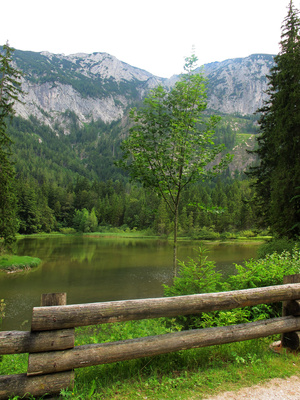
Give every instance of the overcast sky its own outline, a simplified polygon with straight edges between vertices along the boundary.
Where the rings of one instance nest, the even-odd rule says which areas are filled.
[[[288,0],[115,0],[10,0],[1,2],[0,44],[4,44],[8,39],[10,45],[18,50],[47,51],[57,54],[63,54],[106,52],[129,64],[146,70],[161,77],[168,77],[181,72],[185,57],[190,55],[194,46],[200,65],[207,63],[231,58],[244,57],[256,53],[278,54],[282,22],[287,14]],[[295,7],[300,9],[300,0],[294,0]]]

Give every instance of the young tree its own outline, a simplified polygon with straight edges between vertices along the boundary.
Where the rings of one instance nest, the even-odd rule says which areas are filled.
[[[256,179],[255,184],[257,197],[256,199],[261,219],[263,223],[270,227],[273,233],[278,236],[287,236],[291,238],[299,236],[300,232],[300,109],[300,41],[299,30],[300,26],[299,13],[293,6],[294,1],[290,0],[287,16],[284,21],[282,28],[281,43],[281,50],[275,58],[275,65],[271,71],[269,78],[268,90],[269,98],[265,103],[263,108],[259,110],[261,117],[259,122],[261,134],[258,138],[258,149],[254,152],[260,157],[258,166],[250,169],[249,175]]]
[[[152,188],[162,197],[174,216],[174,263],[176,275],[176,252],[177,244],[178,212],[181,194],[191,183],[209,178],[229,164],[230,159],[228,155],[216,161],[217,156],[224,150],[224,145],[215,145],[213,141],[214,130],[219,118],[214,116],[204,119],[203,114],[207,106],[206,99],[206,80],[202,74],[195,73],[197,58],[193,54],[191,57],[186,58],[185,73],[170,91],[160,86],[154,89],[145,100],[142,108],[131,110],[130,116],[134,123],[128,138],[122,142],[123,157],[117,164],[128,170],[132,178],[141,182],[144,186]]]
[[[3,50],[0,54],[0,237],[4,237],[4,247],[11,251],[12,246],[15,241],[15,237],[18,227],[16,215],[16,197],[13,184],[15,175],[14,169],[10,158],[12,153],[11,148],[12,141],[7,134],[7,123],[9,118],[13,116],[14,112],[14,104],[20,94],[22,93],[20,79],[21,73],[12,66],[12,55],[13,49],[7,44],[3,45]]]

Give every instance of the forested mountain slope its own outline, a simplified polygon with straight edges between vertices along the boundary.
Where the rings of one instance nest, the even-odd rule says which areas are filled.
[[[72,226],[79,230],[91,230],[97,220],[100,224],[142,229],[149,227],[162,234],[170,233],[172,226],[167,211],[157,199],[143,189],[130,184],[127,176],[113,164],[120,156],[120,143],[127,134],[129,127],[128,112],[131,107],[138,106],[150,89],[160,83],[171,87],[179,77],[174,75],[170,80],[154,76],[150,73],[128,65],[105,53],[81,54],[67,56],[44,53],[25,52],[16,50],[13,55],[16,65],[24,74],[22,84],[24,92],[23,104],[16,104],[16,115],[8,129],[8,134],[13,140],[13,158],[17,174],[18,214],[21,234],[54,230]],[[204,65],[204,69],[208,79],[208,107],[205,117],[212,113],[219,114],[222,118],[216,130],[215,143],[223,143],[235,156],[228,170],[219,181],[193,188],[187,193],[180,210],[182,232],[194,232],[203,227],[213,227],[220,232],[229,229],[246,229],[252,225],[252,212],[248,202],[252,195],[248,182],[240,175],[255,159],[245,151],[253,147],[257,126],[257,117],[252,114],[265,100],[266,78],[274,58],[267,55],[255,55],[242,59],[236,59]],[[209,205],[228,207],[228,213],[218,216],[209,216],[190,203],[200,201]],[[233,181],[235,176],[240,176],[243,180]]]
[[[16,104],[17,128],[12,127],[14,140],[18,149],[16,153],[17,168],[25,172],[24,159],[27,160],[27,169],[35,170],[32,158],[39,154],[53,166],[61,164],[57,169],[69,169],[84,175],[97,176],[101,179],[119,179],[121,171],[117,171],[113,164],[113,160],[118,157],[120,141],[128,134],[128,110],[133,106],[138,105],[149,90],[160,83],[171,87],[179,77],[175,75],[169,80],[155,76],[148,72],[129,65],[106,53],[76,54],[68,56],[15,50],[14,57],[17,66],[24,74],[22,85],[24,92],[23,103]],[[240,149],[241,143],[236,142],[236,134],[256,133],[256,118],[252,115],[262,104],[266,96],[267,75],[273,64],[273,56],[260,54],[241,59],[234,59],[206,64],[203,69],[208,79],[208,112],[220,113],[223,118],[217,132],[217,141],[225,143],[228,149]],[[234,160],[230,171],[242,170],[254,160],[245,153],[237,164]],[[33,148],[28,157],[24,158],[24,146]]]

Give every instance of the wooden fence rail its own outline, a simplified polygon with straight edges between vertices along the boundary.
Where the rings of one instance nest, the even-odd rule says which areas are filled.
[[[27,374],[0,376],[0,400],[13,396],[54,394],[67,387],[72,387],[74,383],[74,368],[78,368],[150,356],[182,350],[247,340],[282,333],[282,342],[287,346],[299,347],[300,339],[300,274],[285,279],[286,284],[268,287],[226,292],[162,298],[131,300],[75,305],[66,305],[66,294],[48,294],[42,296],[42,306],[33,308],[31,332],[22,332],[18,331],[0,332],[0,354],[29,353]],[[283,301],[283,317],[243,324],[178,332],[110,343],[74,346],[74,327],[101,324],[111,322],[194,314],[219,310],[224,310]]]

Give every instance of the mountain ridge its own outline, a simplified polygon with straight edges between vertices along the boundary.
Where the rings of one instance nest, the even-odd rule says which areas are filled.
[[[22,86],[25,93],[24,104],[16,104],[16,113],[27,120],[31,115],[55,130],[56,123],[65,125],[65,134],[68,134],[68,118],[65,114],[70,111],[75,113],[81,125],[95,120],[99,120],[108,123],[122,119],[127,113],[129,108],[140,102],[149,90],[160,84],[170,87],[180,78],[176,74],[169,79],[158,77],[146,71],[130,65],[107,53],[77,53],[66,56],[62,54],[25,52],[16,49],[14,57],[17,66],[23,73]],[[204,72],[208,80],[208,109],[228,114],[238,113],[244,115],[253,114],[266,101],[267,77],[270,69],[274,64],[273,55],[255,54],[244,58],[230,59],[219,62],[214,62],[204,65]]]

